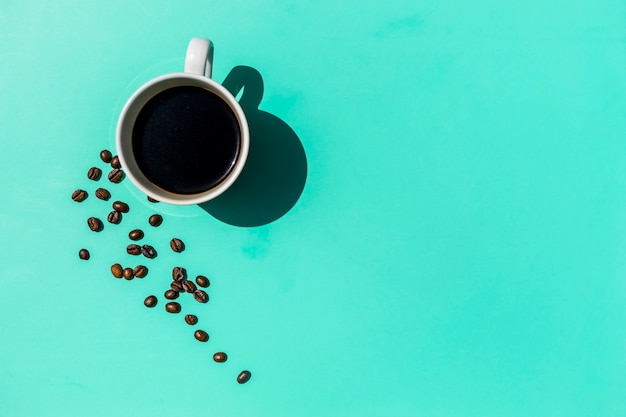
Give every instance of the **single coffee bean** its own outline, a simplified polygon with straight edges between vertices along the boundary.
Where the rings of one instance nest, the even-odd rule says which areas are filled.
[[[165,291],[164,296],[166,299],[173,300],[178,298],[179,296],[179,292],[172,289],[168,289],[170,290]]]
[[[106,163],[110,163],[112,159],[112,153],[108,150],[102,150],[100,153],[100,157],[102,161]]]
[[[157,256],[157,252],[156,251],[152,246],[148,245],[143,245],[141,248],[141,253],[147,258],[152,259],[156,257]]]
[[[154,214],[150,216],[148,220],[149,224],[154,227],[157,227],[161,225],[163,220],[162,216],[158,214]]]
[[[249,371],[245,370],[244,369],[237,377],[237,381],[239,384],[243,384],[249,381],[251,377],[251,373]]]
[[[208,278],[207,277],[202,275],[198,275],[195,280],[198,286],[206,288],[210,286],[210,282]]]
[[[119,169],[121,168],[121,164],[117,155],[116,155],[114,156],[113,156],[110,162],[111,167],[115,169]]]
[[[149,196],[147,196],[147,200],[150,202],[154,203],[158,203],[159,201]]]
[[[148,271],[148,268],[142,265],[138,265],[133,269],[133,273],[135,277],[139,278],[143,278],[147,275]]]
[[[185,268],[179,267],[178,266],[173,268],[172,273],[172,277],[174,281],[181,282],[181,283],[186,280],[187,274]]]
[[[90,254],[88,250],[86,249],[81,249],[79,252],[79,258],[83,260],[87,260],[90,258]]]
[[[81,202],[85,200],[86,199],[88,195],[86,191],[81,189],[76,189],[72,194],[72,199],[77,202]]]
[[[113,210],[108,214],[107,219],[108,222],[114,224],[119,224],[121,220],[122,216],[123,215],[119,212],[115,210]]]
[[[170,288],[174,291],[178,293],[182,292],[186,292],[185,291],[181,283],[176,281],[172,281],[170,285]]]
[[[116,201],[112,204],[112,208],[117,211],[124,213],[128,213],[129,209],[129,206],[125,203],[120,201]]]
[[[187,280],[182,283],[183,287],[187,293],[192,293],[196,291],[197,289],[195,284],[191,281],[190,281]]]
[[[123,277],[127,280],[132,280],[134,277],[134,273],[132,268],[124,268],[123,271]]]
[[[98,199],[106,201],[107,200],[110,198],[110,192],[107,190],[103,188],[98,188],[95,192],[95,194]]]
[[[218,352],[213,355],[213,358],[215,362],[222,363],[227,361],[227,354],[223,352]]]
[[[178,313],[181,311],[181,307],[179,303],[175,302],[168,302],[165,307],[166,311],[170,313]]]
[[[198,321],[198,317],[192,314],[187,314],[184,319],[187,324],[191,325],[195,325]]]
[[[173,251],[178,253],[183,251],[185,247],[184,243],[179,239],[177,238],[173,238],[170,242],[170,246]]]
[[[209,340],[209,336],[205,331],[201,330],[197,330],[194,332],[194,336],[198,341],[203,342],[205,342]]]
[[[140,240],[144,237],[144,234],[142,230],[138,229],[135,229],[129,232],[129,237],[130,239],[135,241]]]
[[[157,305],[158,300],[156,296],[152,295],[149,295],[144,301],[144,305],[147,307],[151,308]]]
[[[95,167],[91,167],[89,170],[87,175],[89,179],[96,181],[100,179],[102,171],[99,168]]]
[[[205,291],[201,290],[196,290],[195,292],[194,290],[193,296],[195,300],[201,303],[205,303],[209,301],[209,297],[207,293]]]
[[[114,277],[117,278],[121,278],[123,275],[123,270],[122,266],[118,263],[116,263],[111,266],[111,271]]]
[[[97,232],[101,231],[103,226],[101,221],[97,218],[93,217],[89,217],[87,221],[89,227],[92,231]]]
[[[126,249],[128,254],[133,255],[138,255],[142,253],[141,247],[139,245],[135,244],[129,244]]]
[[[114,168],[113,170],[109,172],[108,177],[109,180],[114,183],[120,183],[123,178],[123,174],[121,170],[117,168]]]

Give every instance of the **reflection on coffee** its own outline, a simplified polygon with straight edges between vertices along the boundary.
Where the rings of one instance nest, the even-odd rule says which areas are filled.
[[[149,100],[139,113],[133,127],[132,142],[134,156],[140,169],[149,181],[166,190],[178,194],[197,194],[208,190],[219,184],[230,172],[238,157],[241,141],[239,124],[236,116],[227,103],[210,91],[200,87],[188,86],[178,86],[164,90]]]

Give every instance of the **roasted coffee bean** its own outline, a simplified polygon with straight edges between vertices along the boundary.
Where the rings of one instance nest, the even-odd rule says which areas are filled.
[[[195,284],[191,281],[186,280],[182,283],[184,290],[188,293],[192,293],[196,291],[197,289]]]
[[[170,313],[178,313],[181,311],[181,307],[179,303],[175,302],[168,302],[165,307],[166,311]]]
[[[157,305],[158,300],[156,296],[152,295],[149,295],[144,301],[144,305],[147,307],[151,308]]]
[[[117,211],[124,213],[128,213],[129,209],[129,206],[125,203],[120,201],[116,201],[112,204],[112,208]]]
[[[102,161],[106,163],[110,163],[112,159],[112,153],[108,150],[102,150],[100,153],[100,157]]]
[[[194,332],[194,336],[198,341],[203,342],[205,342],[209,340],[209,336],[205,331],[201,330],[197,330]]]
[[[114,183],[120,183],[123,178],[123,173],[120,169],[116,168],[109,172],[108,177],[109,180]]]
[[[138,265],[133,269],[133,273],[135,277],[139,278],[143,278],[147,275],[148,271],[148,268],[142,265]]]
[[[127,280],[132,280],[134,277],[134,273],[132,268],[124,268],[123,271],[123,277]]]
[[[86,199],[88,195],[86,191],[81,189],[76,189],[72,194],[72,199],[77,202],[81,202],[85,200]]]
[[[183,289],[182,283],[176,281],[172,281],[170,285],[171,289],[176,292],[181,293],[179,292],[184,292],[184,287]]]
[[[177,238],[173,238],[170,242],[170,246],[173,251],[176,252],[181,252],[184,250],[185,246],[183,242],[179,239]]]
[[[107,200],[110,198],[110,192],[107,190],[103,188],[98,188],[95,192],[95,194],[98,199],[106,201]]]
[[[148,245],[143,245],[141,248],[141,253],[147,258],[152,259],[156,257],[157,256],[157,252],[156,251],[152,246]]]
[[[173,268],[172,273],[172,277],[174,281],[181,282],[181,283],[186,280],[187,274],[185,268],[179,267],[178,266]]]
[[[138,229],[135,229],[129,232],[129,237],[130,239],[135,241],[140,240],[144,237],[144,234],[142,230]]]
[[[86,249],[81,249],[79,252],[79,258],[83,260],[87,260],[90,258],[90,254],[88,250]]]
[[[166,299],[173,300],[178,298],[179,296],[179,292],[172,289],[168,289],[170,290],[165,291],[164,296]]]
[[[123,270],[122,266],[118,263],[111,265],[111,271],[114,277],[117,278],[121,278],[123,275]]]
[[[251,377],[251,373],[249,371],[245,370],[244,369],[237,377],[237,381],[239,384],[243,384],[249,381]]]
[[[184,319],[187,324],[191,325],[195,325],[198,321],[198,317],[192,314],[187,314]]]
[[[198,275],[195,280],[198,286],[206,288],[210,286],[210,282],[208,278],[207,277],[202,275]]]
[[[89,179],[96,181],[100,179],[102,171],[99,168],[95,167],[91,167],[89,170],[87,175]]]
[[[213,358],[216,363],[217,362],[222,363],[227,361],[227,354],[223,352],[218,352],[213,355]]]
[[[158,203],[159,201],[149,196],[147,196],[147,200],[150,202],[154,203]]]
[[[163,220],[162,216],[158,214],[154,214],[150,216],[148,220],[149,224],[154,227],[157,227],[161,225]]]
[[[117,155],[116,155],[114,156],[113,156],[110,162],[111,167],[115,169],[119,169],[121,168],[121,164]]]
[[[196,290],[193,294],[194,299],[199,302],[201,303],[205,303],[209,301],[209,297],[207,293],[205,291],[201,290]]]
[[[97,232],[101,231],[103,226],[101,221],[97,218],[93,217],[89,217],[87,221],[89,227],[92,231]]]
[[[135,244],[129,244],[126,249],[128,254],[133,255],[138,255],[142,253],[141,247],[139,245]]]
[[[108,214],[107,219],[108,222],[114,224],[119,224],[121,220],[122,216],[123,215],[119,212],[115,210],[113,210]]]

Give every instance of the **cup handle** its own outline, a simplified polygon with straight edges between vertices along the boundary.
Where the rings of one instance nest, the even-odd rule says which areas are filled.
[[[185,61],[184,72],[192,73],[206,76],[206,77],[211,78],[212,73],[213,51],[213,45],[210,40],[203,38],[192,38],[188,46]]]

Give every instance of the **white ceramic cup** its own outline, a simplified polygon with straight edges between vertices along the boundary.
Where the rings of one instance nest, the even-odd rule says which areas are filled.
[[[212,199],[218,196],[228,189],[235,181],[243,169],[246,161],[249,149],[249,130],[247,120],[244,113],[239,104],[232,94],[221,85],[211,79],[213,55],[213,45],[208,39],[198,38],[193,38],[188,45],[185,61],[184,72],[172,73],[155,78],[140,87],[127,101],[120,115],[117,126],[116,142],[117,152],[123,171],[132,182],[145,194],[162,202],[178,205],[185,205],[198,204]],[[238,155],[227,175],[218,184],[207,190],[194,194],[180,194],[161,188],[149,180],[141,170],[134,156],[132,138],[134,125],[139,113],[149,100],[158,94],[170,88],[180,86],[194,86],[208,90],[222,99],[230,108],[237,119],[240,131],[240,145]]]

